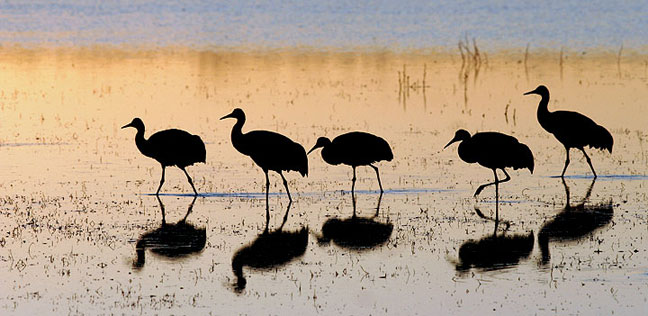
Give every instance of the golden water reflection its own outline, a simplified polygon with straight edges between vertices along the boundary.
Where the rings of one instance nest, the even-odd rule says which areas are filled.
[[[0,263],[0,287],[6,295],[0,301],[2,309],[15,313],[66,313],[77,310],[100,313],[108,306],[117,312],[182,313],[186,310],[282,314],[287,310],[308,313],[428,313],[432,305],[442,313],[476,313],[487,309],[507,313],[550,310],[557,304],[567,313],[633,313],[645,307],[646,285],[645,206],[646,156],[648,80],[644,54],[628,54],[617,64],[616,54],[567,52],[561,65],[558,52],[535,52],[524,58],[524,52],[512,51],[484,55],[478,73],[454,53],[326,52],[280,51],[268,52],[196,51],[186,48],[139,51],[102,48],[28,49],[0,48]],[[574,243],[559,243],[550,238],[551,260],[543,265],[541,247],[533,247],[511,270],[474,269],[457,279],[456,268],[462,243],[492,234],[492,223],[474,215],[475,204],[482,203],[485,214],[495,209],[491,192],[476,201],[470,193],[493,176],[489,170],[460,161],[454,150],[440,150],[458,127],[475,132],[493,130],[513,135],[530,147],[536,159],[535,174],[511,171],[512,180],[500,187],[501,218],[511,223],[510,236],[535,236],[554,219],[564,205],[564,190],[556,176],[564,163],[564,148],[540,127],[535,116],[537,101],[521,95],[542,83],[553,92],[549,108],[581,111],[612,132],[616,144],[612,155],[595,151],[590,154],[600,175],[589,201],[594,205],[612,199],[615,203],[613,221]],[[287,264],[243,272],[251,279],[244,291],[230,291],[238,276],[232,270],[232,256],[261,238],[266,225],[263,172],[230,145],[230,125],[217,120],[237,106],[246,110],[246,130],[261,129],[277,131],[310,148],[319,136],[333,137],[352,130],[364,130],[386,138],[394,151],[394,161],[379,163],[385,193],[379,218],[389,219],[384,235],[369,252],[339,247],[321,247],[307,233],[323,237],[326,221],[350,216],[348,188],[351,168],[326,165],[317,154],[309,156],[309,178],[287,173],[294,201],[283,231],[295,232],[306,249]],[[207,147],[207,163],[188,167],[200,194],[190,219],[193,226],[205,227],[206,241],[199,255],[187,256],[181,260],[149,260],[138,274],[131,269],[140,233],[160,228],[161,212],[153,193],[158,186],[159,164],[138,152],[132,135],[119,128],[139,116],[149,128],[145,134],[176,127],[201,136]],[[184,210],[192,198],[181,195],[191,190],[181,170],[169,167],[163,199],[168,210]],[[358,214],[375,214],[376,182],[371,168],[358,168]],[[287,199],[277,175],[271,175],[270,220],[271,227],[280,226]],[[570,169],[572,192],[587,192],[589,166],[575,153]],[[179,222],[184,214],[167,213],[168,223]]]

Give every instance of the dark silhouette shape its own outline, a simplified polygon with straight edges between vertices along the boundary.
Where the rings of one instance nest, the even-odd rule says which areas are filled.
[[[564,179],[563,180],[566,196],[566,203],[564,208],[552,219],[544,223],[539,232],[538,237],[538,241],[542,256],[542,263],[546,264],[550,262],[549,243],[551,241],[565,242],[572,241],[576,241],[588,236],[598,229],[605,226],[611,222],[614,212],[611,200],[594,205],[585,205],[589,199],[595,182],[595,178],[591,183],[585,196],[581,203],[575,206],[570,206],[569,188]]]
[[[165,179],[165,168],[171,166],[176,166],[184,172],[194,192],[194,196],[198,194],[195,188],[192,180],[185,168],[199,162],[205,162],[206,156],[205,145],[199,136],[190,134],[185,131],[174,129],[164,130],[151,135],[148,140],[144,138],[145,126],[141,119],[135,117],[131,122],[121,128],[133,127],[137,129],[137,133],[135,137],[136,144],[141,153],[158,161],[162,167],[162,174],[159,186],[156,192],[158,196]]]
[[[254,162],[264,171],[266,179],[266,205],[268,205],[269,182],[268,171],[271,170],[279,173],[281,177],[290,201],[292,200],[286,179],[283,174],[283,171],[297,171],[303,176],[308,176],[308,162],[306,153],[303,146],[278,133],[267,131],[251,131],[247,133],[242,133],[242,128],[246,120],[245,113],[239,108],[235,108],[233,112],[221,118],[221,120],[228,118],[234,118],[238,120],[232,129],[231,138],[233,146],[241,153],[251,157]]]
[[[495,205],[496,209],[496,218],[492,218],[488,216],[484,215],[484,214],[476,205],[474,208],[476,214],[481,218],[495,222],[495,229],[494,233],[496,233],[498,228],[499,223],[501,223],[505,225],[504,231],[507,231],[510,227],[511,223],[508,221],[503,221],[499,219],[498,214],[499,206],[499,202],[498,195],[496,195]]]
[[[258,235],[256,239],[236,252],[232,259],[232,269],[237,279],[235,287],[236,291],[241,291],[246,287],[247,281],[243,274],[243,267],[246,266],[256,269],[269,269],[278,267],[284,265],[301,256],[305,253],[308,242],[308,229],[304,227],[297,231],[291,232],[284,232],[282,229],[286,221],[292,202],[289,202],[284,219],[279,229],[269,233],[267,220],[263,234]]]
[[[461,129],[456,132],[454,137],[444,148],[446,148],[455,142],[461,141],[458,150],[459,157],[464,161],[468,163],[478,163],[482,166],[492,169],[495,180],[494,182],[480,185],[474,194],[475,198],[486,187],[494,184],[496,188],[496,198],[498,195],[498,184],[509,181],[510,177],[504,168],[511,167],[515,169],[528,168],[532,174],[534,169],[534,160],[532,152],[526,145],[521,143],[515,138],[511,136],[496,132],[487,132],[477,133],[471,137],[470,133],[465,130]],[[502,180],[498,180],[496,169],[501,169],[504,173],[506,178]]]
[[[136,250],[137,258],[133,265],[137,270],[145,265],[145,251],[147,248],[152,252],[156,254],[175,259],[185,257],[192,254],[201,252],[205,246],[206,242],[206,232],[205,228],[197,228],[193,225],[186,222],[187,217],[192,211],[196,197],[194,197],[188,208],[187,212],[183,219],[174,224],[167,224],[165,218],[165,210],[164,205],[159,197],[157,197],[162,213],[162,223],[160,227],[142,234],[136,244]]]
[[[459,250],[459,258],[460,262],[456,264],[456,271],[466,271],[472,268],[477,268],[487,270],[495,270],[517,265],[521,259],[528,257],[533,249],[534,241],[533,232],[526,234],[513,234],[505,235],[511,224],[507,221],[500,221],[497,217],[494,219],[483,214],[479,208],[475,205],[475,211],[479,217],[495,222],[493,234],[482,238],[478,240],[469,240],[463,243]],[[497,233],[500,222],[505,225],[504,230],[501,234]],[[499,201],[496,195],[496,213],[497,215]]]
[[[353,167],[352,190],[353,195],[356,179],[356,167],[368,165],[374,169],[376,173],[381,193],[384,192],[380,179],[378,168],[372,164],[383,160],[390,161],[393,159],[393,154],[389,145],[383,138],[364,132],[350,132],[338,136],[332,141],[325,137],[320,137],[314,146],[308,153],[308,154],[318,148],[322,148],[321,154],[324,161],[332,165],[345,164]]]
[[[353,200],[353,216],[345,219],[333,218],[327,220],[322,227],[322,236],[318,238],[318,244],[324,244],[332,241],[338,246],[358,251],[367,250],[385,244],[389,239],[393,230],[393,224],[389,223],[382,223],[374,220],[379,215],[380,203],[383,195],[380,193],[375,215],[369,218],[359,217],[356,216],[356,208],[355,197]]]
[[[459,249],[459,262],[456,266],[456,271],[465,271],[471,268],[476,268],[486,270],[495,270],[517,265],[521,259],[527,258],[533,250],[534,242],[533,231],[528,234],[519,234],[507,235],[494,233],[478,240],[469,240],[463,243]]]
[[[566,151],[566,158],[564,167],[561,176],[563,178],[570,161],[569,156],[569,152],[570,148],[576,148],[582,151],[592,171],[595,179],[597,176],[590,159],[583,147],[588,146],[591,148],[606,149],[611,153],[613,145],[613,138],[607,129],[597,124],[589,118],[579,113],[568,111],[559,111],[549,112],[547,107],[550,99],[549,91],[545,86],[541,85],[534,90],[525,93],[523,95],[536,94],[541,96],[537,112],[537,117],[540,124],[545,130],[553,134],[558,141],[562,143]]]

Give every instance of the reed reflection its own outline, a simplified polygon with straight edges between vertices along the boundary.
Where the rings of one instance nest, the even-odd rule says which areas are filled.
[[[266,226],[263,232],[247,245],[239,249],[234,255],[232,259],[232,269],[237,279],[235,286],[235,291],[241,291],[246,288],[247,281],[243,274],[243,267],[247,266],[251,268],[262,270],[276,268],[285,265],[294,259],[300,257],[305,253],[308,242],[308,230],[305,226],[296,231],[290,232],[283,231],[283,227],[287,220],[289,212],[292,202],[289,202],[281,225],[277,230],[270,232],[268,226],[270,217],[266,217]]]
[[[198,228],[193,225],[186,222],[187,217],[192,212],[196,197],[193,198],[183,219],[173,224],[166,223],[165,216],[165,208],[161,199],[157,196],[162,214],[162,222],[160,226],[141,235],[136,244],[136,252],[137,256],[136,260],[133,264],[134,268],[139,269],[143,267],[145,263],[145,253],[147,249],[153,253],[172,259],[177,259],[201,252],[205,246],[206,242],[206,232],[205,228]]]
[[[358,217],[356,214],[356,199],[352,194],[353,208],[353,215],[347,219],[332,218],[327,220],[322,227],[322,236],[318,238],[318,244],[324,244],[332,242],[341,247],[359,251],[375,248],[386,243],[389,239],[393,230],[393,223],[382,223],[375,220],[379,214],[382,195],[382,192],[379,196],[376,208],[376,213],[371,217]]]
[[[565,190],[566,198],[566,205],[554,218],[544,223],[538,235],[538,241],[542,257],[541,262],[544,266],[549,263],[551,258],[549,248],[549,242],[562,242],[577,241],[591,234],[598,229],[605,226],[611,222],[614,212],[611,200],[593,205],[586,205],[590,197],[596,178],[593,179],[583,200],[577,206],[571,206],[570,201],[570,194],[569,187],[563,177],[562,182]]]

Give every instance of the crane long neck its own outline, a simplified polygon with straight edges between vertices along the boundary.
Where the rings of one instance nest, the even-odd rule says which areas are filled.
[[[337,164],[340,163],[336,161],[336,157],[335,153],[333,149],[330,145],[330,143],[323,145],[321,152],[321,156],[323,160],[330,164]]]
[[[548,106],[549,100],[550,98],[548,94],[540,96],[542,97],[540,101],[538,106],[537,113],[538,120],[542,122],[543,121],[548,117],[550,113],[548,110]]]
[[[242,139],[243,134],[242,132],[242,128],[245,122],[245,117],[238,117],[236,123],[233,127],[231,133],[231,138],[232,142],[235,147],[239,146]]]
[[[141,128],[137,128],[137,132],[135,138],[136,145],[139,150],[145,155],[147,155],[149,150],[148,141],[144,138],[144,134],[145,130],[142,126]]]

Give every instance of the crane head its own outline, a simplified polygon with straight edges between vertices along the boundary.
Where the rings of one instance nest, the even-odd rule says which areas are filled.
[[[238,120],[245,119],[245,115],[242,109],[238,108],[236,108],[229,114],[219,119],[222,120],[228,118],[235,118]]]
[[[137,130],[144,129],[144,125],[143,121],[139,118],[134,118],[129,124],[122,126],[122,128],[133,127],[137,129]]]
[[[524,95],[536,94],[544,97],[549,95],[549,91],[547,87],[543,85],[540,85],[534,90],[524,93]]]
[[[313,148],[309,150],[307,154],[309,154],[313,151],[318,148],[322,148],[330,144],[331,142],[328,138],[324,137],[319,137],[316,143]]]
[[[471,136],[469,132],[463,129],[458,129],[460,130],[457,130],[454,137],[449,143],[444,146],[444,149],[451,145],[452,144],[458,141],[462,141],[470,138]]]

